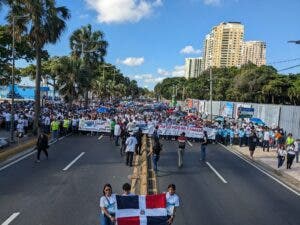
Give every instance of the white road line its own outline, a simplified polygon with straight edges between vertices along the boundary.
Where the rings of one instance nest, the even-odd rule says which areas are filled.
[[[298,196],[300,196],[300,193],[296,191],[278,179],[271,175],[267,172],[261,168],[247,160],[237,153],[228,149],[227,147],[221,144],[220,145],[222,146],[230,152],[234,154],[238,157],[254,167],[272,179],[284,187],[292,192]]]
[[[0,172],[1,171],[13,165],[26,158],[36,153],[36,150],[32,152],[27,154],[16,160],[0,168]]]
[[[189,144],[192,148],[193,146],[190,141],[187,141],[188,145]]]
[[[100,135],[98,139],[99,140],[103,138],[103,135]]]
[[[8,219],[1,224],[2,225],[7,225],[11,223],[17,216],[19,216],[20,213],[18,211],[17,213],[13,213]]]
[[[83,152],[78,156],[67,166],[62,170],[65,171],[69,169],[77,160],[85,154],[85,152]]]
[[[223,183],[227,183],[227,182],[217,171],[209,162],[206,162],[206,163],[215,174],[220,178]]]
[[[31,148],[33,151],[29,153],[28,153],[25,155],[6,165],[0,168],[0,172],[1,171],[21,161],[21,160],[25,159],[34,154],[38,151],[37,150],[33,150],[33,148]],[[52,145],[58,141],[56,140],[55,141],[51,141],[50,140],[49,145]]]

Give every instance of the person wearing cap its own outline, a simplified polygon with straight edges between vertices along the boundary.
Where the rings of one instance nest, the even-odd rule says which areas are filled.
[[[133,131],[129,131],[130,136],[127,139],[125,143],[126,145],[126,150],[125,148],[126,156],[126,165],[132,167],[133,156],[134,154],[137,143],[137,140],[135,136],[134,138],[134,134]]]

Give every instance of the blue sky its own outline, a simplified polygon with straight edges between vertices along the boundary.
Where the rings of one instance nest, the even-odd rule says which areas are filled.
[[[66,6],[70,9],[72,16],[68,22],[68,28],[56,45],[50,45],[46,47],[51,55],[65,55],[69,53],[69,37],[74,30],[90,23],[95,30],[101,29],[105,34],[105,39],[109,42],[108,53],[105,61],[116,65],[120,68],[124,75],[137,80],[140,86],[152,89],[156,83],[166,77],[181,76],[183,72],[184,58],[189,57],[197,57],[202,55],[203,42],[205,35],[209,33],[212,27],[222,22],[239,21],[245,25],[245,40],[261,40],[267,42],[267,62],[271,63],[291,59],[300,58],[300,45],[288,44],[287,40],[300,40],[300,21],[299,17],[300,5],[300,0],[168,0],[58,0],[56,4]],[[300,64],[300,59],[287,63],[272,64],[279,70],[290,66]],[[292,70],[287,70],[283,73],[300,73],[300,67]]]

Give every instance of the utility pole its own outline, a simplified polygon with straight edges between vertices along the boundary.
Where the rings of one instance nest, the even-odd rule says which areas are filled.
[[[10,132],[10,141],[13,142],[14,142],[14,118],[15,112],[14,107],[15,89],[14,91],[15,81],[15,76],[14,72],[15,62],[15,18],[13,15],[12,22],[12,64],[11,79],[11,83],[12,87],[11,92],[12,96],[11,97],[11,115]]]
[[[210,120],[212,123],[212,91],[213,87],[212,80],[212,69],[210,66]]]

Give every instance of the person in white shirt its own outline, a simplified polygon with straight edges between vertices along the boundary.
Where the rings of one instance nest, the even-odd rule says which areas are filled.
[[[119,138],[121,134],[121,128],[119,122],[117,122],[114,128],[115,145],[118,146],[119,146]]]
[[[105,184],[103,188],[103,195],[100,199],[100,204],[101,212],[100,219],[101,225],[113,225],[115,221],[116,200],[115,194],[112,194],[112,188],[110,184]]]
[[[129,131],[130,137],[128,137],[125,143],[126,145],[126,150],[125,148],[126,156],[126,165],[132,167],[133,156],[134,154],[137,142],[137,140],[133,135],[133,131]]]
[[[6,112],[5,115],[5,123],[6,131],[9,131],[10,129],[11,118],[11,114],[8,112]]]
[[[18,122],[17,129],[17,136],[20,138],[22,138],[24,134],[24,128],[23,121],[19,121],[21,122]]]
[[[176,208],[179,207],[179,196],[174,192],[176,192],[176,188],[175,184],[169,184],[168,187],[168,192],[166,193],[166,197],[167,213],[168,219],[167,223],[170,224],[172,224],[174,220],[176,211]]]
[[[267,152],[269,152],[269,148],[270,136],[269,129],[267,128],[265,128],[263,135],[263,150],[264,152],[266,147],[267,148]]]

